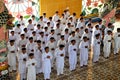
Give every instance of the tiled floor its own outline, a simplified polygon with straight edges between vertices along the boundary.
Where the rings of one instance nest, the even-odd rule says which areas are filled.
[[[90,53],[91,55],[89,57],[89,61],[88,65],[89,63],[88,67],[80,68],[79,64],[79,60],[78,62],[76,71],[70,72],[69,70],[68,59],[66,59],[65,66],[64,75],[58,76],[56,74],[56,70],[52,70],[51,76],[51,80],[120,80],[120,54],[118,55],[113,55],[112,53],[109,59],[105,59],[104,57],[100,56],[100,59],[98,63],[92,63],[92,53]],[[9,80],[19,80],[19,75],[14,73],[11,74],[11,79]],[[43,74],[41,74],[38,78],[37,76],[37,80],[43,80]]]

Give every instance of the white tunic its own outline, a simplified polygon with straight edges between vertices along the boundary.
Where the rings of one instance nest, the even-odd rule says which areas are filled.
[[[111,48],[111,42],[110,43],[109,40],[111,41],[112,40],[112,39],[111,35],[106,34],[103,41],[104,45],[103,52],[104,50],[104,57],[109,57],[110,52]]]
[[[73,44],[69,45],[68,51],[69,55],[69,63],[70,65],[73,64],[71,65],[76,64],[77,60],[77,46],[75,45],[71,45]]]
[[[82,41],[79,46],[80,52],[80,61],[87,61],[88,59],[88,53],[89,43],[87,42]],[[88,48],[85,48],[86,45]]]
[[[42,60],[43,66],[42,64],[43,69],[43,73],[46,74],[51,73],[51,63],[52,55],[49,51],[47,54],[46,52],[42,54]],[[50,56],[50,58],[46,58],[49,56]]]
[[[114,53],[118,53],[120,48],[120,32],[119,34],[118,32],[114,34],[114,43],[115,47],[114,45],[115,49]]]
[[[62,50],[61,50],[57,48],[55,51],[56,64],[56,66],[59,70],[59,67],[62,67],[63,69],[64,65],[64,61],[65,53],[64,49]],[[63,56],[60,55],[63,54]]]
[[[26,61],[27,73],[27,80],[36,80],[36,67],[37,63],[35,59],[28,59],[27,63]],[[33,64],[34,62],[34,66]]]
[[[24,53],[20,53],[18,57],[18,61],[19,65],[18,63],[18,69],[20,74],[25,73],[26,73],[26,62],[28,60],[28,56],[27,53],[23,54]],[[25,58],[26,60],[25,62],[24,60]]]

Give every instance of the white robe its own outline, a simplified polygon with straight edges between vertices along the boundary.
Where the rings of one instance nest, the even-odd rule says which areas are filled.
[[[20,51],[23,47],[24,44],[26,49],[26,45],[28,41],[27,39],[23,39],[23,41],[21,38],[21,41],[20,39],[18,44]]]
[[[58,47],[60,46],[58,45],[62,45],[66,46],[66,41],[61,39],[59,41],[58,39],[57,46]]]
[[[77,46],[75,45],[71,45],[73,44],[69,45],[68,51],[69,55],[69,62],[70,70],[75,70],[77,61]]]
[[[100,39],[94,39],[93,46],[93,62],[95,62],[99,60],[100,50],[100,43],[101,43]]]
[[[108,42],[108,40],[112,40],[112,39],[111,35],[106,34],[103,41],[104,45],[103,49],[104,55],[104,57],[109,57],[111,49],[111,42]]]
[[[28,56],[27,53],[23,54],[24,53],[20,53],[18,57],[18,70],[20,74],[20,80],[26,79],[26,62],[28,60]],[[24,60],[25,58],[26,60],[25,62]]]
[[[120,33],[115,33],[114,36],[114,54],[119,53],[120,47]]]
[[[34,55],[37,62],[36,71],[37,74],[42,72],[42,58],[43,48],[38,49],[38,46],[35,47],[35,51]]]
[[[51,73],[51,63],[52,55],[49,51],[48,53],[44,52],[42,55],[42,60],[43,66],[42,64],[43,69],[43,73],[46,74]],[[50,58],[47,58],[47,56],[50,56]]]
[[[61,18],[58,17],[60,16],[55,14],[53,17],[53,21],[56,22]]]
[[[33,41],[33,43],[28,42],[26,48],[27,48],[27,52],[28,54],[36,52],[35,51],[35,44],[36,45]],[[33,50],[34,50],[34,51],[30,51]]]
[[[61,50],[57,48],[55,51],[56,64],[57,71],[57,75],[62,74],[63,74],[64,65],[64,61],[65,53],[64,49],[62,50]],[[64,56],[61,56],[62,53]]]
[[[27,63],[26,61],[27,73],[27,80],[36,80],[36,67],[37,63],[35,59],[28,59]],[[36,65],[31,65],[34,63]]]
[[[7,54],[8,61],[8,65],[10,65],[10,66],[9,70],[12,71],[12,70],[16,70],[16,60],[17,52],[17,48],[14,44],[12,47],[9,43],[7,47],[8,49],[8,56]],[[14,53],[10,52],[12,51],[16,52]]]
[[[89,42],[87,42],[81,41],[80,46],[79,44],[80,54],[80,66],[87,65],[88,57],[88,52],[89,46]],[[88,48],[85,48],[85,46],[88,46]]]

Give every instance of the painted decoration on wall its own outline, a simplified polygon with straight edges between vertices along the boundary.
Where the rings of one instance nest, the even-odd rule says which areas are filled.
[[[82,15],[85,16],[91,17],[94,16],[98,16],[99,14],[100,13],[101,13],[103,9],[103,4],[104,6],[103,1],[104,0],[82,0],[82,4],[83,6],[82,11]]]
[[[13,15],[13,16],[19,18],[22,14],[22,16],[31,15],[37,15],[35,16],[39,15],[39,5],[38,1],[40,0],[4,0],[5,4],[8,9],[9,13]]]

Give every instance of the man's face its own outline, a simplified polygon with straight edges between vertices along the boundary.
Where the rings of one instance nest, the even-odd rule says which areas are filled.
[[[26,37],[22,35],[21,38],[22,39],[24,39]]]
[[[31,44],[33,41],[33,39],[28,40],[30,41]]]
[[[22,50],[22,53],[26,53],[26,50]]]

